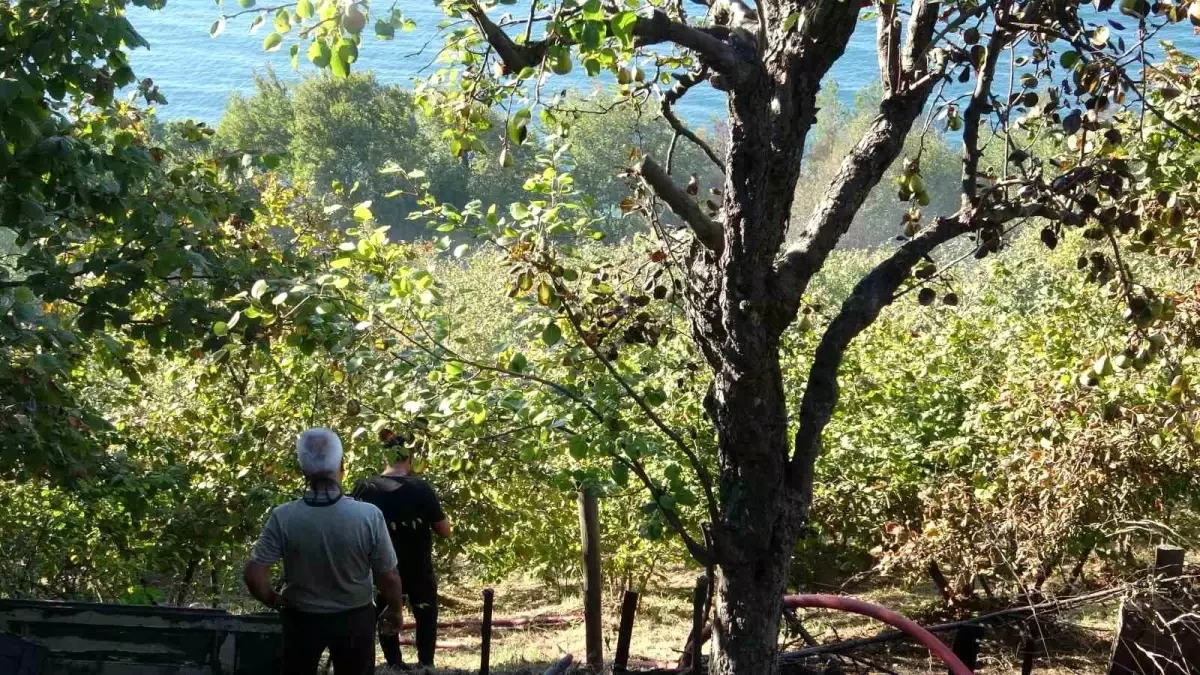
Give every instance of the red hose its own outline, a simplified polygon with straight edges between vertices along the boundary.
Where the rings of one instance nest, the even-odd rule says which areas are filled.
[[[784,605],[789,608],[823,608],[844,611],[870,617],[886,623],[913,637],[949,667],[952,675],[972,675],[972,671],[966,667],[948,646],[931,633],[913,621],[889,609],[850,597],[820,594],[784,596]]]

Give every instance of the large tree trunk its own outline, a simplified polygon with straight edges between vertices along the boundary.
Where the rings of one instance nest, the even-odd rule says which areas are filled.
[[[732,564],[723,564],[718,567],[712,652],[709,671],[713,675],[754,674],[770,675],[778,671],[776,660],[782,597],[785,593],[794,537],[787,537],[787,546],[784,550],[782,538],[773,542],[777,550]]]
[[[766,674],[775,673],[781,599],[785,593],[792,554],[802,513],[787,480],[788,428],[777,346],[767,339],[764,354],[743,354],[745,361],[730,364],[716,376],[709,408],[719,431],[721,471],[721,522],[712,528],[717,572],[711,674]]]

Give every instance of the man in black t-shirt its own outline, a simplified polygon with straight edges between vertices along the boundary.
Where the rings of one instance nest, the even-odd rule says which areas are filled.
[[[373,504],[383,513],[397,557],[402,586],[416,624],[415,638],[419,663],[424,666],[433,667],[436,642],[438,609],[437,586],[432,557],[432,533],[444,538],[450,536],[450,526],[434,490],[422,479],[412,475],[412,454],[418,444],[412,434],[392,434],[384,432],[384,447],[396,452],[393,463],[379,476],[358,482],[353,498]],[[392,666],[402,664],[399,636],[379,634],[379,639],[387,663]],[[377,600],[378,610],[383,611],[382,602]]]

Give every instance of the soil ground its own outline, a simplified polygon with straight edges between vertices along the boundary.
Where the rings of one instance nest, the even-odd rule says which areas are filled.
[[[583,655],[585,642],[582,620],[582,600],[577,592],[548,589],[534,580],[513,580],[495,586],[495,618],[575,615],[580,619],[564,625],[492,630],[491,672],[504,675],[539,674],[563,653],[574,654],[577,663]],[[1116,621],[1119,601],[1110,601],[1060,616],[1057,622],[1042,621],[1035,630],[1035,673],[1049,675],[1104,673]],[[633,631],[630,668],[662,667],[677,660],[689,633],[691,618],[690,594],[693,572],[679,571],[642,595]],[[885,673],[910,674],[947,672],[922,649],[898,642],[884,646],[856,650],[839,658],[844,673]],[[800,615],[807,630],[819,643],[873,636],[884,629],[881,625],[851,614],[814,610]],[[438,675],[479,672],[479,630],[474,628],[442,629],[438,639],[445,647],[437,652]],[[853,592],[856,596],[891,608],[920,621],[937,603],[931,588],[903,588],[876,584]],[[1020,633],[1014,630],[989,632],[980,649],[980,673],[998,674],[1021,673]],[[482,612],[481,588],[449,585],[442,590],[441,620],[478,619]],[[605,596],[605,659],[611,659],[616,647],[620,596]],[[405,660],[415,662],[415,648],[404,646]],[[394,671],[381,665],[376,675]]]

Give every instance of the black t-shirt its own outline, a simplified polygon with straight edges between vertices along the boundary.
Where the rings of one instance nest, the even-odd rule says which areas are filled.
[[[402,576],[432,574],[432,524],[444,520],[445,516],[435,491],[422,479],[410,476],[388,476],[383,475],[358,482],[352,497],[373,504],[383,513],[398,561],[398,570]]]

